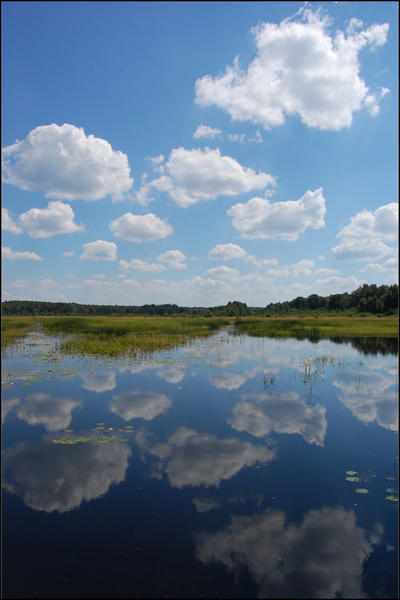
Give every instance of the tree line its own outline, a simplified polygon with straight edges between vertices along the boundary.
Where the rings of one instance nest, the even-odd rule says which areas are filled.
[[[248,307],[246,303],[235,300],[224,305],[212,307],[182,307],[175,304],[145,304],[140,306],[130,305],[105,305],[19,300],[2,301],[2,316],[15,315],[25,316],[40,315],[103,316],[151,315],[157,316],[178,315],[209,316],[271,316],[293,314],[304,314],[312,312],[329,312],[355,314],[364,313],[387,315],[396,314],[398,310],[398,284],[381,286],[365,284],[350,293],[334,294],[326,297],[312,294],[306,298],[301,296],[289,301],[268,304],[264,307]]]

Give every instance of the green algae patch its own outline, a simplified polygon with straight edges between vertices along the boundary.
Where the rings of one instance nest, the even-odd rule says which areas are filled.
[[[122,431],[121,433],[115,432],[114,434],[114,430],[111,426],[106,432],[104,426],[92,428],[92,431],[86,432],[76,433],[72,436],[73,430],[64,430],[64,434],[60,437],[56,438],[51,441],[55,444],[64,445],[74,445],[80,443],[96,442],[104,444],[115,441],[122,442],[129,442],[128,436],[133,433],[131,429]]]
[[[369,492],[369,490],[365,488],[356,488],[354,491],[359,494],[368,494]]]
[[[347,470],[346,473],[347,475],[352,476],[358,476],[358,472],[353,470]]]
[[[351,476],[344,478],[348,481],[353,482],[358,482],[360,481],[359,477]]]
[[[398,495],[388,495],[390,496],[386,496],[385,499],[393,502],[398,502]]]

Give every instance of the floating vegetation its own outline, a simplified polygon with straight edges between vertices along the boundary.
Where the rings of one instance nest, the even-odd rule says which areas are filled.
[[[369,492],[369,490],[365,488],[356,488],[355,491],[356,493],[363,494],[368,494]]]
[[[354,482],[359,482],[360,480],[360,478],[355,476],[349,476],[345,478],[347,481]]]
[[[393,502],[398,502],[398,495],[389,495],[388,497],[387,495],[385,499]]]
[[[389,481],[396,481],[397,479],[396,477],[390,476],[386,476],[385,479]]]
[[[394,488],[387,488],[386,491],[387,493],[392,494],[397,494],[398,490],[397,490]]]
[[[358,472],[353,470],[347,470],[346,473],[347,475],[354,476],[358,476]]]
[[[73,431],[72,429],[64,430],[64,436],[52,440],[53,443],[63,445],[73,445],[79,443],[97,442],[102,443],[109,443],[113,441],[124,442],[128,442],[129,440],[126,436],[133,433],[132,429],[126,430],[121,430],[125,437],[112,433],[114,428],[109,428],[104,432],[105,426],[97,426],[90,431],[81,433],[80,434],[70,435]]]

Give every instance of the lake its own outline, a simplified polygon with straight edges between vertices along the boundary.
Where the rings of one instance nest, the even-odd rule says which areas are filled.
[[[2,436],[3,456],[3,598],[397,598],[398,512],[398,371],[396,340],[349,340],[344,342],[254,338],[225,329],[178,349],[154,353],[135,360],[67,356],[60,353],[58,340],[37,331],[3,352]]]

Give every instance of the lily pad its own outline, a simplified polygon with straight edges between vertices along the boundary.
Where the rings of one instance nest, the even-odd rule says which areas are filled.
[[[397,492],[398,491],[394,488],[387,488],[386,491],[387,492],[390,494],[396,494]]]
[[[358,476],[358,472],[353,470],[349,470],[345,472],[347,473],[345,474],[352,476]]]
[[[353,482],[358,482],[360,481],[359,477],[351,476],[344,478],[348,481]]]
[[[388,497],[387,495],[385,499],[393,502],[398,502],[398,495],[389,495]]]
[[[396,481],[396,477],[390,476],[386,476],[385,479],[391,481]]]
[[[370,491],[365,488],[358,488],[354,490],[356,491],[354,492],[361,494],[365,494],[370,493],[368,492]]]

